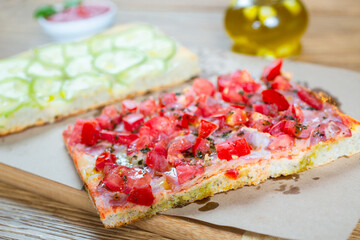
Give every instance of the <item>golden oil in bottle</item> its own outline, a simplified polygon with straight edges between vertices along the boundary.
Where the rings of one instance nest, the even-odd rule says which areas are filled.
[[[300,0],[234,0],[226,10],[225,19],[225,27],[227,32],[234,41],[233,51],[247,54],[281,58],[299,54],[301,49],[300,40],[307,26],[308,20],[308,15],[306,9]]]

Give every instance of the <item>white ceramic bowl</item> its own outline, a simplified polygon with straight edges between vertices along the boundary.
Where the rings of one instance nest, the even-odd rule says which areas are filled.
[[[44,18],[39,18],[38,21],[44,32],[52,37],[55,41],[69,41],[79,39],[96,33],[110,26],[113,22],[117,12],[117,8],[116,4],[109,0],[87,0],[82,3],[88,5],[105,6],[110,9],[106,12],[97,16],[85,19],[65,22],[57,22],[49,21]],[[54,7],[60,8],[59,4]]]

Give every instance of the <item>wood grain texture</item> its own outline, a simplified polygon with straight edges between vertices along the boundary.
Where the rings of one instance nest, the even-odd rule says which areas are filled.
[[[9,184],[0,183],[0,238],[9,239],[148,239],[167,239],[159,235],[168,236],[171,229],[163,229],[158,235],[139,229],[139,227],[151,231],[159,226],[164,221],[172,221],[179,226],[183,224],[203,229],[204,237],[209,239],[213,236],[211,230],[218,231],[225,230],[184,219],[177,223],[176,219],[165,216],[160,216],[141,222],[133,226],[110,230],[104,229],[97,215],[53,201],[14,187],[9,187]],[[189,47],[206,47],[227,50],[231,48],[231,43],[224,31],[222,21],[224,9],[228,2],[215,0],[199,1],[188,0],[178,1],[155,0],[151,1],[139,0],[128,1],[118,0],[119,12],[115,23],[123,23],[131,21],[144,21],[156,25]],[[360,71],[360,13],[359,0],[304,0],[310,14],[310,24],[307,31],[302,40],[303,52],[293,59],[303,61],[345,68]],[[59,2],[50,0],[0,0],[0,58],[12,55],[38,45],[52,41],[49,37],[43,34],[36,21],[32,19],[33,10],[42,3]],[[242,239],[270,239],[268,237],[253,233],[232,231],[226,229],[228,236],[232,237],[242,235]],[[360,239],[360,221],[350,238],[351,239]],[[175,236],[180,239],[194,238],[193,234],[188,236]],[[0,165],[1,175],[5,171]],[[20,184],[30,184],[25,180]]]
[[[17,191],[26,191],[34,193],[26,196],[45,196],[60,201],[68,207],[72,207],[86,211],[85,215],[89,214],[96,215],[99,221],[99,217],[96,210],[90,201],[86,192],[78,190],[56,182],[34,175],[4,164],[0,163],[2,186],[18,187]],[[213,236],[220,235],[224,240],[229,239],[240,239],[245,235],[258,236],[260,239],[263,235],[232,228],[224,228],[211,224],[189,219],[180,219],[168,216],[160,215],[135,223],[134,225],[144,230],[168,237],[181,240],[190,239],[195,239],[204,240],[209,239]],[[18,199],[18,192],[9,191],[8,197]],[[1,216],[6,221],[7,212],[0,212],[0,227],[1,225]],[[43,201],[26,201],[38,204],[42,207]],[[48,199],[50,205],[58,203]],[[39,227],[43,229],[43,224],[39,221]],[[277,238],[268,237],[269,240]],[[135,233],[133,238],[138,238]],[[177,227],[182,225],[184,228]],[[0,200],[0,209],[2,203]],[[6,235],[9,232],[5,230]],[[90,224],[86,226],[92,227]],[[15,233],[15,230],[10,232]],[[52,231],[56,231],[57,228]]]
[[[140,239],[167,239],[156,234],[141,230],[134,226],[128,226],[116,229],[105,229],[101,223],[97,214],[87,212],[55,201],[51,201],[47,199],[17,188],[9,188],[9,184],[0,183],[0,237],[16,239],[34,239],[32,238],[46,239],[131,239],[135,238]]]

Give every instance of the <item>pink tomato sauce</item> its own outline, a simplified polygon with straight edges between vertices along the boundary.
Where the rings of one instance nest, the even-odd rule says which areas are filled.
[[[109,8],[105,6],[87,5],[81,5],[79,6],[71,7],[61,12],[55,14],[47,18],[47,20],[54,22],[65,22],[81,20],[91,18],[105,13],[110,10],[109,9]]]

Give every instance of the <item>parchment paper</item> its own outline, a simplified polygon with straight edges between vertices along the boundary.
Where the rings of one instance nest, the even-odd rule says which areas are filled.
[[[215,224],[234,227],[280,237],[296,239],[346,239],[351,233],[360,217],[360,154],[350,158],[342,158],[329,165],[304,172],[289,178],[281,178],[277,180],[269,180],[257,187],[247,187],[212,197],[210,201],[220,204],[216,209],[209,211],[198,211],[208,202],[201,205],[194,203],[182,208],[170,210],[166,214],[193,218]],[[77,117],[91,117],[99,111],[92,112],[64,120],[57,123],[29,129],[23,132],[0,138],[0,162],[64,184],[80,190],[82,184],[66,151],[62,139],[62,132],[68,124],[74,123]],[[356,119],[360,119],[360,109],[358,105],[360,101],[360,74],[351,71],[296,62],[286,61],[282,70],[294,73],[293,81],[304,83],[313,88],[320,88],[329,92],[340,101],[342,110]],[[209,77],[239,69],[247,68],[255,77],[260,76],[261,71],[268,61],[258,58],[211,50],[197,49],[203,71],[202,76]],[[183,85],[176,88],[181,90]]]

